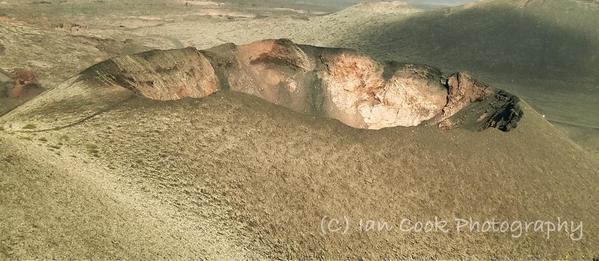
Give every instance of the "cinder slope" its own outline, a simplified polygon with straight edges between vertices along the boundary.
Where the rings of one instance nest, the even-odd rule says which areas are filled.
[[[575,145],[527,105],[522,106],[525,114],[517,129],[508,133],[492,130],[473,132],[461,129],[446,131],[431,127],[393,128],[376,131],[354,129],[335,121],[306,116],[243,94],[221,93],[198,100],[187,99],[165,102],[143,99],[120,87],[97,90],[98,86],[76,85],[73,80],[64,84],[73,88],[58,88],[22,107],[24,117],[11,117],[9,122],[25,128],[15,132],[0,128],[0,218],[5,222],[0,227],[0,259],[60,258],[137,259],[182,258],[197,259],[256,258],[420,258],[589,259],[599,256],[598,200],[599,162]],[[450,220],[455,217],[480,219],[547,220],[563,219],[584,222],[584,239],[574,243],[566,233],[553,233],[548,241],[543,234],[529,234],[513,240],[509,234],[459,233],[403,233],[399,232],[361,233],[354,228],[349,234],[321,234],[321,221],[324,216],[342,219],[346,217],[355,225],[360,218],[399,223],[403,217],[415,220],[434,220],[435,216]],[[51,130],[41,130],[53,113],[64,115],[60,119],[70,123]],[[207,36],[192,30],[200,38]]]
[[[237,259],[260,258],[243,247],[248,244],[238,237],[237,231],[230,232],[235,223],[218,219],[227,210],[204,204],[196,209],[204,212],[207,216],[184,217],[176,206],[143,192],[151,188],[143,182],[117,176],[104,166],[90,162],[90,157],[81,151],[63,147],[63,143],[69,143],[70,139],[57,133],[46,133],[38,135],[9,135],[0,131],[0,250],[0,260],[48,259],[164,259],[229,258]]]
[[[7,173],[2,189],[7,195],[2,203],[8,223],[2,227],[4,255],[10,258],[73,257],[77,258],[154,257],[216,258],[237,257],[298,258],[467,258],[590,258],[597,255],[596,246],[599,240],[597,190],[599,162],[566,138],[525,103],[521,105],[524,115],[518,127],[507,133],[491,130],[475,132],[460,128],[445,131],[435,127],[389,128],[376,131],[352,128],[337,121],[301,114],[271,103],[279,100],[259,93],[260,86],[267,90],[282,83],[262,81],[260,77],[238,78],[239,73],[262,75],[263,65],[271,79],[295,74],[288,66],[305,60],[305,54],[289,41],[271,41],[237,47],[228,45],[201,52],[191,48],[118,57],[97,65],[0,118]],[[537,220],[582,222],[583,228],[573,235],[565,232],[550,234],[528,232],[514,240],[511,233],[457,232],[451,224],[447,232],[401,232],[397,227],[404,218],[425,222],[436,218],[453,222],[455,218],[485,221],[493,219],[528,222]],[[455,104],[456,115],[489,111],[486,102],[462,103],[470,94],[448,91],[448,104]],[[323,218],[338,218],[349,222],[347,233],[328,233],[322,230]],[[359,220],[375,220],[392,224],[396,230],[375,232],[359,231]],[[481,92],[470,79],[458,74],[447,80],[448,85]],[[200,85],[194,76],[206,73],[229,83],[216,88],[216,78]],[[46,174],[44,187],[29,183],[24,177]],[[98,209],[107,209],[109,214],[123,219],[103,218],[95,221]],[[329,70],[352,59],[330,63],[322,58]],[[81,233],[77,224],[89,224],[90,233]],[[409,76],[409,71],[390,71],[400,78]],[[55,246],[51,243],[77,246],[72,250]],[[219,92],[203,97],[225,87],[239,92]],[[33,191],[41,196],[20,196],[24,191]],[[359,67],[348,66],[343,72],[361,71]],[[310,54],[319,48],[300,46]],[[93,235],[101,235],[102,241],[90,241]],[[162,240],[161,233],[174,236],[168,240]],[[233,54],[241,60],[223,59]],[[61,238],[51,238],[51,234],[61,232]],[[356,52],[340,53],[355,58]],[[126,231],[148,232],[147,236]],[[35,227],[28,230],[14,224]],[[54,229],[34,229],[37,225]],[[38,215],[48,219],[27,218]],[[127,247],[138,240],[140,245]]]
[[[433,127],[393,128],[376,131],[355,129],[331,120],[308,117],[242,94],[219,93],[202,99],[161,102],[136,97],[83,122],[60,130],[37,132],[2,133],[4,144],[16,145],[15,136],[23,139],[16,144],[30,148],[38,144],[40,153],[27,156],[44,162],[49,149],[67,159],[71,155],[83,155],[65,162],[51,158],[54,164],[64,169],[75,163],[77,167],[68,175],[116,180],[130,189],[119,190],[123,197],[140,194],[134,201],[141,204],[151,199],[173,208],[180,222],[216,216],[205,206],[217,206],[228,211],[217,216],[221,222],[234,222],[232,235],[249,240],[251,253],[271,258],[330,258],[335,259],[365,257],[432,258],[591,258],[598,255],[596,248],[599,238],[596,201],[599,163],[580,150],[527,106],[520,127],[508,133],[491,130],[476,132],[461,130],[443,131]],[[572,220],[584,223],[584,240],[572,241],[566,233],[556,233],[546,240],[543,234],[527,234],[518,239],[499,233],[445,233],[359,232],[353,226],[348,234],[321,234],[321,220],[324,216],[350,219],[354,226],[359,219],[383,220],[397,225],[403,217],[418,220],[465,218],[523,220]],[[6,226],[3,235],[13,235],[10,257],[25,258],[24,249],[46,244],[46,230],[17,230],[12,226]],[[24,208],[29,215],[66,215],[74,201],[64,207],[47,209],[34,204],[32,209]],[[35,187],[11,174],[15,186],[3,185],[2,190],[16,195],[21,186],[27,186],[37,193],[47,193],[49,186]],[[100,241],[98,246],[81,243],[82,252],[62,253],[71,257],[84,257],[95,248],[107,247]],[[66,230],[64,237],[56,239],[57,244],[74,244],[76,230]],[[77,218],[88,219],[95,212],[88,212],[93,205],[81,205]],[[176,238],[171,244],[186,248],[185,238]],[[196,227],[199,231],[216,226],[209,222]],[[135,233],[124,237],[125,242],[139,240]],[[97,223],[116,227],[111,218]],[[47,182],[61,183],[59,176],[52,175]],[[21,219],[13,212],[7,212],[12,221]],[[101,258],[114,256],[100,252],[96,256]],[[152,237],[141,240],[150,244],[156,241]],[[171,226],[172,220],[156,217]],[[18,246],[19,238],[31,238]],[[51,194],[47,198],[52,199],[61,195]],[[75,190],[74,195],[88,192]],[[126,243],[116,243],[126,249]],[[117,237],[107,233],[106,238]]]

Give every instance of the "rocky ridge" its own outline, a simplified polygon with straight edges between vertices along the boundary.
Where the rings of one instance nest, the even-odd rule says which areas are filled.
[[[265,40],[243,45],[226,44],[205,50],[191,48],[168,50],[155,50],[132,55],[119,56],[93,66],[37,100],[28,108],[15,110],[15,115],[39,106],[48,106],[44,99],[58,100],[66,98],[50,97],[68,88],[81,95],[70,95],[71,102],[80,103],[87,98],[98,107],[89,111],[88,116],[93,114],[134,94],[154,100],[166,101],[187,98],[202,98],[219,91],[232,91],[252,95],[301,113],[336,119],[349,126],[362,129],[378,129],[401,126],[408,127],[426,124],[436,124],[443,128],[467,127],[480,130],[492,127],[505,131],[515,128],[522,114],[517,97],[474,80],[466,73],[445,75],[439,70],[430,66],[377,60],[356,51],[347,49],[327,48],[296,44],[287,39]],[[66,106],[75,109],[79,106]]]

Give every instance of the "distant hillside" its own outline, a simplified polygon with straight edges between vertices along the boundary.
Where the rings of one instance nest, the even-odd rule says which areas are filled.
[[[331,11],[337,11],[359,3],[370,2],[393,2],[390,0],[329,0],[325,1],[319,0],[222,0],[218,2],[232,3],[236,5],[257,6],[267,6],[290,7],[310,7],[320,9],[325,9]],[[452,6],[472,2],[475,0],[402,0],[411,5],[418,7]],[[395,2],[400,2],[396,0]]]

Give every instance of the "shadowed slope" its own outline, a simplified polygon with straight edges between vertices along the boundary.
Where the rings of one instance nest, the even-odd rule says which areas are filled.
[[[592,139],[599,125],[599,118],[592,112],[599,110],[599,35],[599,5],[593,1],[564,0],[560,1],[526,0],[488,0],[462,6],[415,14],[405,19],[391,19],[363,28],[357,32],[360,36],[346,45],[361,46],[360,50],[379,58],[399,60],[428,64],[444,68],[453,68],[474,73],[482,80],[509,91],[527,100],[537,110],[543,113],[553,123],[564,128],[577,142],[590,150],[599,151],[599,139]]]
[[[369,53],[395,59],[407,57],[412,61],[453,67],[500,77],[518,76],[539,77],[554,79],[599,79],[599,60],[596,52],[599,48],[599,22],[596,18],[599,13],[599,5],[584,5],[574,0],[556,1],[548,1],[494,0],[418,14],[409,19],[361,32]]]

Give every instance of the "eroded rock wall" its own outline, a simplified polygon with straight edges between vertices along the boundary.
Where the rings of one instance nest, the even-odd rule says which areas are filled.
[[[518,98],[508,93],[496,90],[473,79],[465,73],[459,73],[446,77],[439,70],[428,66],[393,62],[382,62],[353,50],[325,48],[297,44],[285,39],[265,40],[239,46],[227,44],[200,51],[193,48],[162,51],[156,50],[138,54],[117,57],[94,66],[83,72],[80,80],[102,82],[111,86],[120,86],[146,98],[157,100],[178,100],[186,97],[201,98],[219,91],[235,91],[259,97],[269,102],[283,106],[298,112],[336,119],[352,127],[366,129],[377,129],[401,126],[416,126],[424,124],[436,124],[446,129],[464,126],[475,126],[479,129],[494,127],[507,131],[515,127],[522,113],[518,105]]]
[[[195,98],[205,97],[219,90],[220,84],[213,67],[208,59],[200,52],[193,48],[184,48],[186,49],[161,51],[155,50],[133,55],[120,56],[101,63],[85,71],[85,75],[92,76],[97,80],[103,81],[109,84],[116,84],[128,89],[139,95],[156,100],[177,100],[188,97]]]

